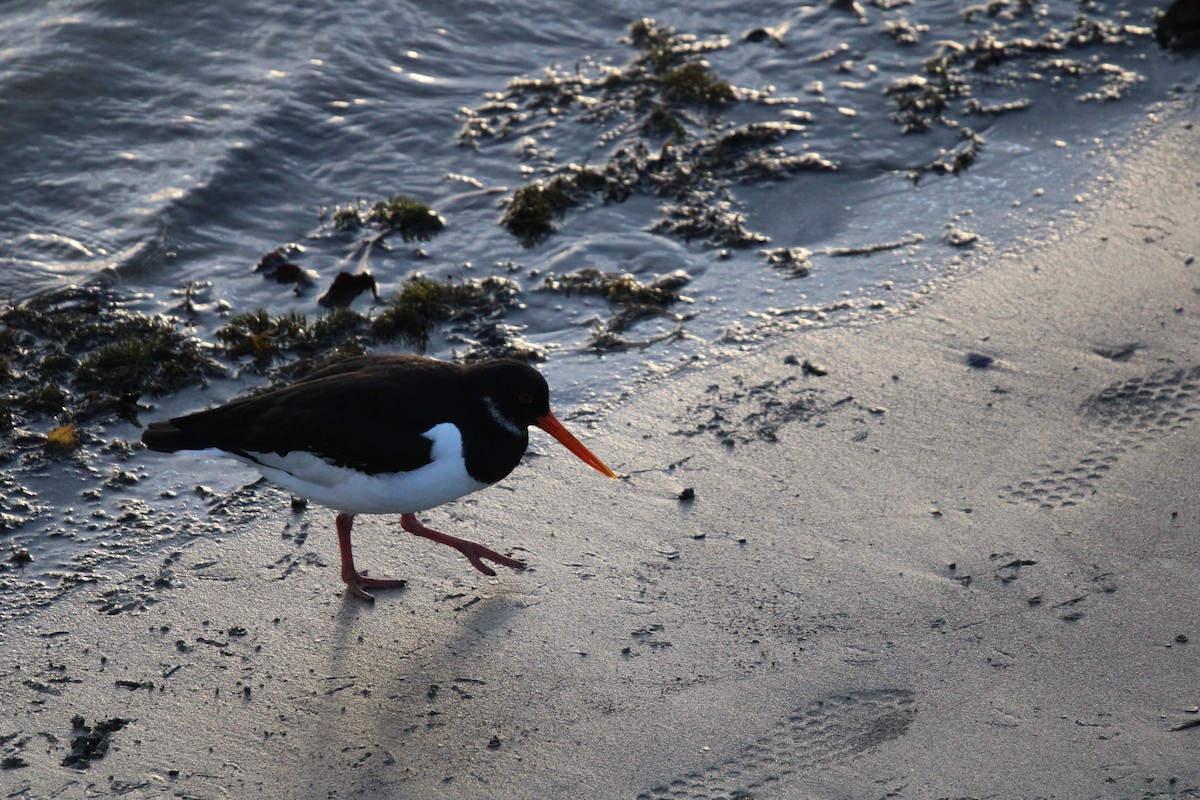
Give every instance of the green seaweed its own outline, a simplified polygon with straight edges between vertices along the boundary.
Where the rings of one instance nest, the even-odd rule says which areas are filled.
[[[683,141],[687,136],[687,130],[676,114],[661,103],[654,103],[649,114],[643,122],[641,128],[643,133],[653,136],[669,137],[677,141]]]
[[[723,119],[724,108],[732,103],[774,103],[769,92],[735,88],[715,73],[703,55],[730,46],[726,38],[698,39],[648,18],[631,23],[626,41],[635,51],[629,63],[622,68],[547,70],[539,77],[513,80],[506,91],[491,95],[481,107],[468,110],[459,141],[477,148],[483,139],[533,134],[560,121],[567,114],[601,129],[595,145],[579,159],[594,159],[598,151],[604,161],[587,168],[568,162],[511,195],[500,223],[526,247],[539,245],[556,232],[559,219],[590,196],[599,196],[605,202],[622,202],[635,194],[663,197],[662,217],[648,227],[652,231],[704,240],[714,246],[748,246],[765,242],[765,237],[747,230],[729,189],[730,183],[782,179],[800,170],[833,170],[835,165],[814,153],[793,153],[782,149],[781,140],[805,128],[794,122],[753,122],[734,125]],[[546,96],[571,96],[572,112],[562,103],[544,104]]]
[[[326,343],[342,340],[358,334],[365,326],[367,317],[348,308],[336,308],[320,315],[313,322],[310,328],[313,340],[320,343]]]
[[[509,200],[502,218],[502,224],[525,248],[533,247],[541,243],[555,231],[553,221],[559,218],[589,195],[610,189],[609,180],[601,173],[591,168],[577,167],[570,172],[556,176],[549,181],[531,183],[517,189]]]
[[[321,207],[321,218],[336,233],[353,234],[371,224],[380,231],[377,239],[398,232],[404,241],[427,241],[444,229],[446,221],[428,205],[404,194],[397,194],[389,198],[377,201],[370,205],[363,199],[344,204],[336,204],[331,207]]]
[[[68,397],[67,393],[56,383],[46,383],[14,398],[15,404],[27,411],[45,414],[57,414],[65,408]]]
[[[736,95],[729,83],[715,76],[704,62],[689,62],[673,69],[662,76],[660,84],[662,97],[667,101],[674,103],[687,103],[719,106],[736,99]]]
[[[340,308],[321,315],[312,321],[295,310],[273,316],[263,309],[235,315],[215,333],[217,338],[224,343],[226,355],[233,360],[250,356],[261,368],[287,352],[305,358],[313,357],[338,346],[354,342],[367,331],[368,317],[346,308]]]
[[[346,205],[334,205],[329,211],[330,226],[337,232],[356,232],[366,224],[366,201],[359,200]]]
[[[688,63],[694,63],[699,56],[705,52],[723,49],[729,45],[723,37],[711,40],[699,40],[694,35],[678,33],[675,29],[650,18],[641,18],[630,25],[626,42],[638,51],[627,72],[644,72],[656,77],[660,77]]]
[[[75,388],[118,397],[139,396],[144,393],[159,395],[179,388],[215,366],[197,343],[182,343],[177,332],[164,330],[153,336],[129,336],[100,345],[80,361],[71,380]]]
[[[12,354],[18,352],[20,345],[20,338],[16,330],[10,327],[0,328],[0,355]]]
[[[428,241],[445,227],[445,220],[427,205],[403,194],[398,194],[389,199],[376,202],[366,214],[366,218],[388,233],[397,231],[405,241]]]
[[[62,375],[68,373],[74,369],[78,360],[65,350],[55,348],[52,344],[41,358],[40,369],[41,374],[46,377]]]
[[[662,25],[652,18],[643,18],[631,24],[629,29],[628,42],[641,52],[635,63],[658,75],[663,74],[681,65],[686,57],[687,49],[670,26]]]
[[[383,309],[372,318],[346,308],[333,309],[312,319],[294,311],[273,315],[262,309],[233,316],[216,334],[224,346],[226,356],[232,359],[250,358],[260,370],[284,358],[285,354],[299,358],[299,363],[281,368],[285,374],[295,376],[348,356],[365,352],[368,344],[403,341],[422,352],[428,345],[430,334],[437,324],[449,321],[491,320],[516,301],[520,288],[510,278],[494,277],[462,281],[438,280],[415,274],[404,282],[401,289],[388,298]]]
[[[698,42],[694,37],[677,34],[674,29],[648,18],[643,18],[630,25],[628,41],[640,51],[631,67],[644,70],[651,81],[655,83],[664,104],[692,104],[718,106],[737,98],[731,85],[713,73],[707,63],[697,56],[701,52],[723,46],[721,42]],[[656,112],[652,107],[651,116]]]
[[[159,395],[189,384],[202,383],[223,370],[199,341],[180,332],[174,319],[136,313],[120,308],[112,294],[103,289],[84,287],[43,295],[19,305],[10,304],[0,312],[0,392],[4,406],[0,428],[10,430],[37,417],[52,415],[65,420],[79,420],[109,414],[133,417],[136,400],[144,394]]]
[[[517,189],[510,199],[502,218],[502,224],[525,247],[533,247],[542,242],[555,231],[553,220],[561,216],[575,203],[564,188],[564,180],[555,179],[548,183],[532,183]]]
[[[399,339],[407,342],[422,352],[428,346],[430,333],[436,324],[449,320],[490,315],[513,303],[518,290],[515,283],[505,278],[492,277],[461,282],[439,281],[415,274],[387,301],[387,306],[371,323],[371,334],[380,341],[389,342]]]

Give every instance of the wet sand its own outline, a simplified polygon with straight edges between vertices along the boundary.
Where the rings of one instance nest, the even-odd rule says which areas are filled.
[[[717,363],[698,364],[634,393],[596,421],[586,443],[627,479],[605,482],[546,439],[504,485],[425,516],[428,524],[514,552],[530,569],[489,580],[452,553],[402,533],[396,520],[364,517],[356,528],[359,565],[410,582],[368,606],[342,594],[330,511],[293,511],[283,493],[255,485],[229,501],[262,510],[252,523],[147,561],[121,585],[83,587],[15,625],[1,642],[0,796],[483,798],[1060,797],[1200,796],[1200,495],[1200,263],[1200,135],[1178,122],[1132,154],[1112,194],[1088,209],[1084,228],[990,264],[912,314],[876,324],[784,336]]]

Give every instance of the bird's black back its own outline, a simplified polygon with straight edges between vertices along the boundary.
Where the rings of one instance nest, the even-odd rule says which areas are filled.
[[[474,478],[491,484],[508,474],[519,462],[529,442],[526,427],[532,419],[518,421],[519,436],[495,421],[484,404],[485,392],[499,384],[509,393],[508,384],[540,393],[537,406],[548,405],[544,380],[530,366],[513,361],[466,366],[410,355],[369,355],[350,358],[317,371],[294,383],[260,395],[239,399],[218,407],[150,424],[141,440],[151,449],[169,452],[215,448],[252,458],[255,453],[309,452],[332,463],[371,474],[414,470],[430,462],[432,442],[420,435],[441,422],[454,423],[462,433],[467,470]]]

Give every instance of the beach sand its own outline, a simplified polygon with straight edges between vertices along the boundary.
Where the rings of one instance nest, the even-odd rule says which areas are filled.
[[[293,511],[285,495],[260,484],[228,499],[254,519],[145,563],[119,585],[85,586],[10,627],[0,646],[0,797],[577,798],[1200,797],[1200,293],[1200,130],[1177,120],[1131,151],[1112,190],[1082,207],[1083,225],[989,263],[910,313],[882,322],[777,336],[734,357],[701,362],[635,391],[582,430],[590,447],[627,479],[606,482],[535,431],[534,456],[499,487],[426,515],[428,524],[514,552],[530,569],[487,579],[450,551],[404,534],[394,519],[364,516],[355,528],[359,565],[410,582],[369,606],[342,594],[331,511]]]

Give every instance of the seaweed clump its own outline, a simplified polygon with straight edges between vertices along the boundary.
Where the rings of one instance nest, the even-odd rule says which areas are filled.
[[[735,99],[736,96],[730,84],[714,75],[705,63],[689,62],[669,71],[660,77],[660,88],[663,99],[673,103],[688,103],[718,106]]]
[[[337,205],[322,209],[322,218],[327,219],[330,227],[337,233],[354,233],[369,225],[373,225],[379,230],[375,240],[397,232],[405,242],[416,241],[427,241],[444,229],[445,219],[428,205],[404,194],[396,194],[390,198],[378,201],[370,205],[362,199],[343,205]]]
[[[687,138],[687,129],[680,120],[679,116],[661,103],[654,103],[650,112],[641,125],[641,131],[645,134],[658,137],[669,137],[679,143]]]
[[[722,40],[701,42],[692,36],[679,34],[672,28],[647,17],[631,23],[627,40],[638,52],[624,78],[637,83],[647,83],[659,93],[664,101],[670,104],[692,104],[710,106],[719,106],[736,99],[736,93],[730,84],[715,74],[708,63],[698,56],[705,51],[723,48],[728,44]]]
[[[1102,85],[1100,90],[1079,94],[1078,101],[1119,99],[1141,76],[1097,59],[1082,61],[1064,57],[1067,49],[1103,45],[1120,45],[1151,34],[1150,28],[1089,17],[1080,12],[1068,29],[1046,28],[1039,37],[1019,36],[1002,40],[991,30],[979,34],[965,44],[951,41],[943,44],[935,55],[924,62],[922,74],[898,79],[884,90],[895,106],[892,117],[908,133],[929,131],[936,123],[953,129],[958,123],[948,115],[952,101],[965,97],[962,114],[985,113],[993,115],[1023,110],[1030,105],[1022,100],[986,106],[975,96],[976,84],[990,84],[1007,87],[1042,78],[1046,74],[1056,74],[1074,79],[1098,77]],[[1000,68],[1012,61],[1035,59],[1030,70]],[[969,23],[976,11],[996,4],[965,9],[964,17]],[[1018,16],[1026,16],[1030,6],[1023,2]]]
[[[810,273],[812,265],[811,261],[812,251],[802,247],[780,248],[762,251],[771,266],[785,271],[788,277],[796,278],[805,277]]]
[[[569,297],[572,293],[600,296],[611,302],[622,305],[640,304],[644,305],[665,306],[681,299],[680,290],[692,280],[686,272],[679,270],[660,277],[649,283],[644,283],[627,273],[606,273],[594,268],[583,268],[576,271],[559,275],[551,272],[545,276],[541,289],[546,291],[559,292]]]
[[[88,769],[93,762],[103,758],[107,754],[112,733],[119,731],[128,724],[131,720],[117,717],[106,720],[99,720],[92,726],[88,726],[84,717],[77,715],[72,718],[71,751],[61,762],[62,766],[82,771]]]
[[[375,339],[385,342],[401,339],[423,352],[428,345],[430,333],[436,324],[449,321],[460,323],[490,323],[502,314],[503,309],[515,303],[519,288],[513,280],[494,276],[460,282],[438,281],[416,274],[407,280],[402,288],[389,299],[385,309],[371,321],[370,333]]]
[[[294,243],[287,243],[263,255],[255,267],[253,272],[263,275],[263,279],[272,280],[280,284],[293,284],[295,295],[299,296],[314,285],[318,277],[317,273],[303,268],[295,260],[305,249]]]
[[[799,170],[832,169],[834,165],[815,154],[793,154],[779,146],[784,138],[805,130],[802,125],[769,121],[734,124],[723,121],[722,114],[731,103],[768,103],[768,93],[735,88],[715,72],[704,55],[728,47],[725,38],[701,40],[647,18],[632,23],[625,41],[635,50],[630,62],[620,69],[606,66],[570,72],[551,70],[536,78],[519,78],[478,108],[469,110],[458,141],[477,148],[483,140],[530,134],[550,120],[558,121],[571,112],[583,123],[603,124],[594,151],[605,153],[603,162],[586,167],[571,163],[546,167],[546,174],[513,191],[500,223],[526,247],[539,245],[556,231],[556,221],[592,196],[607,202],[622,202],[636,193],[663,197],[662,217],[649,226],[650,230],[709,242],[716,246],[746,247],[766,240],[746,229],[729,190],[730,183],[783,178]]]
[[[201,384],[224,371],[202,342],[181,332],[173,318],[140,314],[120,308],[114,297],[101,289],[73,288],[5,307],[0,316],[0,429],[11,429],[41,416],[54,416],[64,423],[114,416],[134,420],[141,395],[159,396],[191,384]]]
[[[283,369],[270,369],[292,378],[343,358],[365,353],[371,345],[403,341],[423,353],[436,326],[451,322],[447,332],[453,335],[471,334],[473,347],[466,358],[475,359],[498,353],[531,359],[542,357],[533,346],[517,346],[514,327],[499,324],[505,309],[515,304],[520,290],[515,281],[497,276],[461,281],[435,279],[415,274],[385,301],[382,310],[372,316],[344,308],[334,308],[310,320],[306,315],[293,311],[273,315],[262,309],[235,315],[215,333],[224,346],[224,355],[231,360],[249,359],[253,366],[263,372],[289,356],[291,360]]]
[[[302,360],[302,364],[291,372],[305,372],[312,361],[327,361],[331,354],[356,355],[366,351],[364,342],[369,326],[368,317],[346,308],[337,308],[310,321],[305,315],[292,311],[273,316],[263,309],[237,314],[216,331],[216,337],[223,343],[225,356],[234,361],[248,357],[261,370],[288,352]]]
[[[597,320],[589,336],[587,349],[598,353],[646,348],[656,343],[684,337],[683,324],[687,318],[666,308],[678,301],[691,302],[690,298],[682,297],[680,290],[691,281],[691,276],[681,269],[661,276],[646,284],[629,273],[605,273],[593,268],[584,268],[574,272],[558,275],[551,273],[546,276],[541,287],[543,291],[558,292],[568,296],[574,293],[601,297],[621,309],[605,321]],[[641,320],[655,317],[667,319],[675,323],[672,330],[646,340],[634,341],[625,338],[622,334]]]
[[[318,299],[318,304],[326,308],[343,308],[348,306],[361,294],[370,291],[375,300],[379,301],[377,283],[373,275],[368,272],[351,273],[346,271],[338,273],[330,287]]]
[[[532,247],[544,241],[555,231],[553,220],[562,217],[567,210],[583,201],[590,192],[605,185],[604,177],[589,169],[579,169],[572,173],[559,175],[546,182],[534,182],[517,189],[509,200],[502,218],[502,224],[525,247]]]
[[[429,206],[405,195],[399,194],[389,199],[376,202],[367,214],[367,219],[386,232],[398,232],[404,241],[427,241],[442,230],[445,226],[445,220]]]
[[[914,185],[918,184],[923,174],[928,173],[953,175],[957,177],[975,162],[983,148],[986,140],[970,128],[962,127],[959,131],[961,141],[957,146],[940,151],[938,155],[927,163],[911,168],[907,176],[913,181]]]

